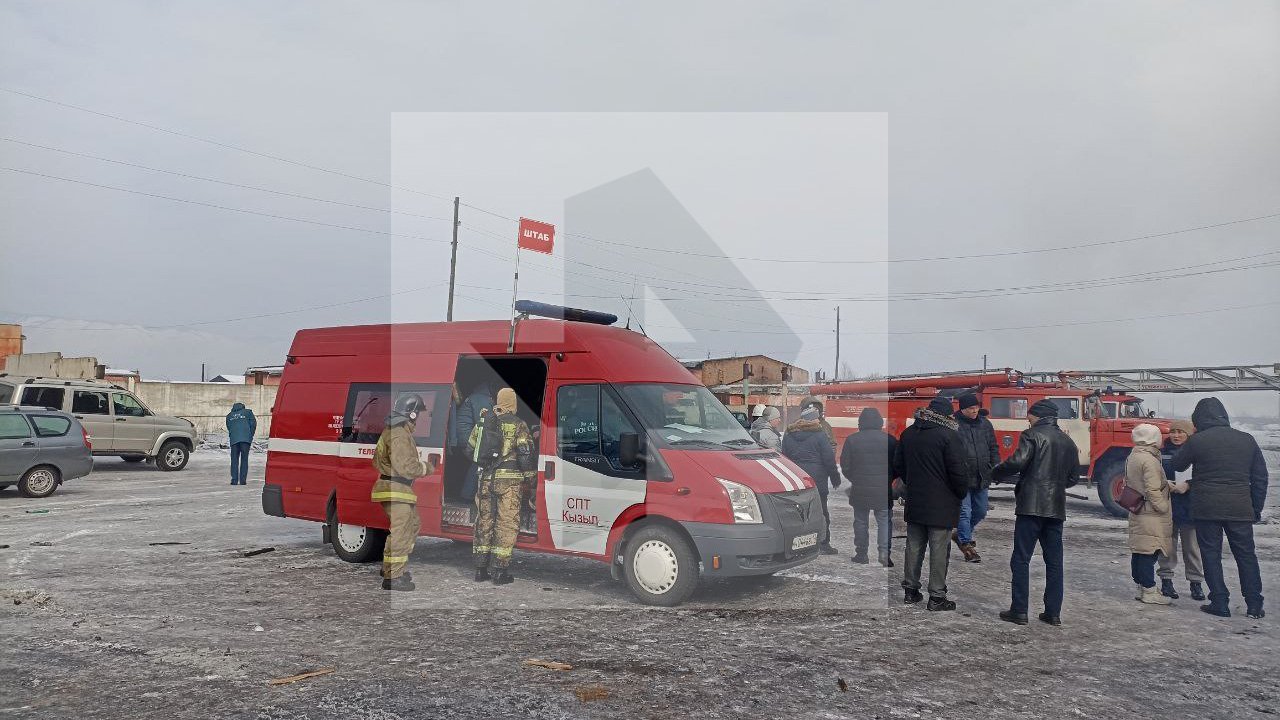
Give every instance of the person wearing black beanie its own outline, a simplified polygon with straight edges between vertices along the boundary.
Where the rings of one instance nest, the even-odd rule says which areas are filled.
[[[978,396],[973,393],[965,393],[958,398],[959,409],[954,416],[958,424],[958,431],[965,449],[968,462],[968,493],[961,503],[961,511],[957,528],[952,538],[961,551],[966,562],[976,563],[982,561],[973,532],[986,516],[989,508],[989,488],[991,481],[991,471],[1000,461],[998,443],[993,425],[983,412]]]
[[[1010,562],[1012,574],[1010,610],[1000,612],[1000,619],[1020,625],[1027,624],[1029,600],[1029,565],[1036,543],[1040,545],[1046,569],[1046,584],[1043,598],[1045,610],[1038,616],[1041,621],[1054,626],[1061,624],[1060,616],[1064,590],[1063,555],[1063,528],[1066,510],[1066,489],[1078,482],[1080,463],[1079,452],[1074,442],[1057,424],[1058,406],[1047,399],[1042,399],[1031,406],[1028,412],[1029,428],[1021,433],[1015,453],[992,470],[993,480],[998,483],[1016,475],[1014,547]]]
[[[951,534],[959,518],[960,502],[967,492],[967,463],[949,397],[935,397],[926,408],[917,409],[912,424],[902,431],[895,453],[895,472],[902,480],[906,490],[904,516],[908,526],[903,575],[904,603],[910,604],[922,601],[920,577],[926,546],[929,551],[928,610],[947,611],[956,609],[955,603],[947,598],[947,580]]]

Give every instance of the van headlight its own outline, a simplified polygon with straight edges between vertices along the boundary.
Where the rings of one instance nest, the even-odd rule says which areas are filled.
[[[750,488],[738,483],[723,479],[717,478],[718,482],[722,485],[729,499],[735,523],[763,523],[756,495]]]

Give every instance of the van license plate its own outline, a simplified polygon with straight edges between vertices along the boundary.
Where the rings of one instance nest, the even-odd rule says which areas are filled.
[[[809,534],[795,537],[792,541],[791,550],[797,550],[817,545],[817,533],[811,533]]]

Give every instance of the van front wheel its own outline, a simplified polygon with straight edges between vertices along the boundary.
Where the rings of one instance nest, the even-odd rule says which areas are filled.
[[[668,607],[680,604],[692,594],[698,582],[698,555],[686,538],[674,530],[660,525],[652,524],[639,529],[628,539],[625,552],[625,577],[630,590],[642,603]]]

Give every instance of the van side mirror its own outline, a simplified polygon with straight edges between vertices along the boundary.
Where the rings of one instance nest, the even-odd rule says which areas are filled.
[[[620,434],[619,447],[619,457],[622,465],[628,467],[633,467],[642,464],[645,460],[641,447],[641,439],[638,433],[630,432]]]

